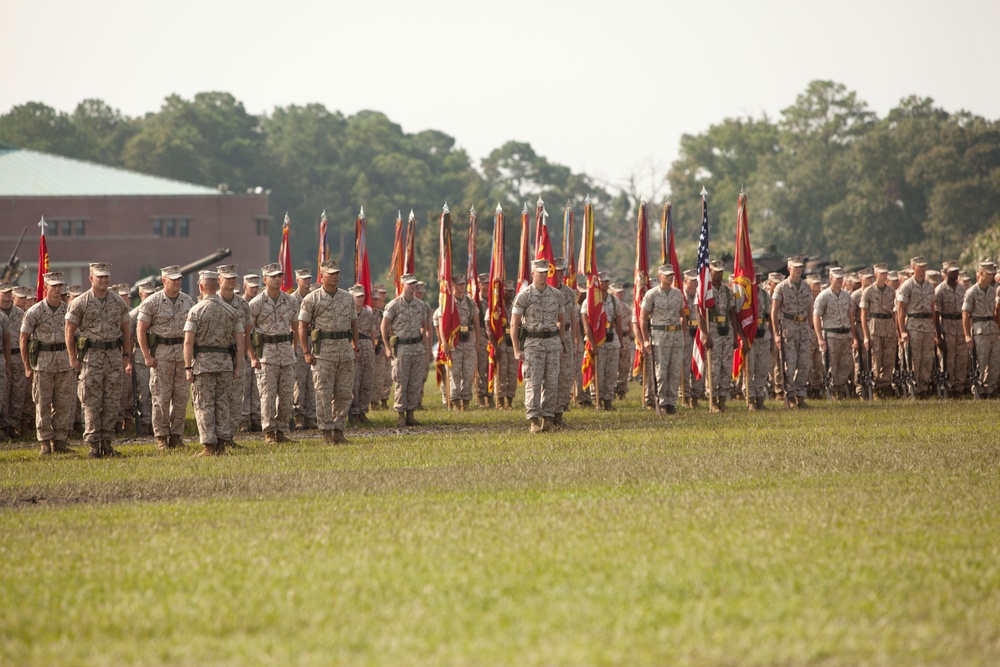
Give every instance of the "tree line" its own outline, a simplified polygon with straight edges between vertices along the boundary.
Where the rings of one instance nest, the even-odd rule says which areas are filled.
[[[539,195],[545,200],[553,246],[561,249],[563,208],[573,205],[578,228],[587,194],[595,203],[598,262],[618,279],[630,280],[634,264],[634,242],[639,198],[650,198],[651,260],[659,259],[658,223],[665,192],[671,192],[681,262],[693,263],[700,224],[700,189],[708,188],[714,255],[733,252],[736,197],[742,186],[749,195],[751,237],[756,248],[774,244],[779,252],[819,255],[849,265],[885,260],[901,263],[912,254],[925,254],[931,261],[995,253],[1000,223],[1000,124],[965,112],[949,113],[925,98],[907,97],[882,120],[842,84],[815,80],[777,117],[730,117],[698,134],[682,135],[679,158],[663,174],[631,174],[618,185],[602,183],[536,153],[529,143],[511,140],[476,162],[447,133],[432,129],[408,134],[383,113],[366,110],[347,116],[318,104],[283,106],[261,115],[250,114],[232,94],[208,91],[187,99],[171,94],[158,111],[130,118],[101,100],[85,99],[69,114],[36,102],[20,105],[0,117],[0,142],[211,186],[224,184],[237,193],[258,186],[270,189],[272,256],[276,256],[285,211],[292,217],[292,258],[296,267],[315,265],[320,211],[328,212],[330,253],[345,260],[344,271],[352,271],[354,222],[362,205],[369,221],[368,249],[374,277],[383,277],[390,262],[397,210],[405,220],[411,208],[417,217],[417,267],[422,278],[431,282],[436,272],[438,218],[444,201],[450,204],[454,228],[454,265],[464,270],[469,206],[479,211],[478,265],[483,272],[489,264],[493,210],[500,201],[507,219],[507,273],[513,278],[517,262],[519,215],[524,202],[532,212]]]

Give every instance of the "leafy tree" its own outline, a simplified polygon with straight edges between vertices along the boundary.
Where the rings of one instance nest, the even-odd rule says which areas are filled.
[[[10,112],[0,117],[0,140],[15,146],[87,160],[97,160],[99,150],[93,138],[76,125],[68,115],[41,103],[31,102],[12,108]]]

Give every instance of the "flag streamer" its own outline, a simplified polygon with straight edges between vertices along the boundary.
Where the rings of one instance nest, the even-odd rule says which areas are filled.
[[[46,295],[46,288],[43,275],[49,271],[49,258],[45,230],[48,225],[43,215],[38,224],[40,231],[40,235],[37,278],[36,292],[37,296],[37,301],[42,301]]]
[[[504,249],[505,231],[505,221],[501,205],[498,203],[495,211],[491,260],[489,272],[489,291],[487,297],[487,316],[486,321],[490,340],[499,342],[506,333],[508,324],[504,299],[504,284],[506,279]],[[488,369],[488,393],[494,393],[496,389],[497,350],[494,342],[489,342],[488,347],[489,362]]]
[[[281,290],[290,293],[296,289],[293,267],[291,259],[289,235],[290,235],[290,217],[286,211],[283,223],[282,234],[282,239],[279,251],[278,263],[282,271],[282,277]]]
[[[363,286],[365,293],[363,306],[372,307],[372,287],[367,247],[367,220],[362,206],[356,222],[355,255],[354,259],[355,271],[354,282]]]
[[[647,211],[647,206],[645,200],[641,200],[639,205],[636,246],[636,262],[634,274],[634,285],[633,304],[634,322],[639,323],[642,315],[641,308],[642,299],[650,287],[649,260],[648,256],[649,236],[649,229]],[[642,346],[636,345],[632,366],[632,375],[637,376],[641,373],[643,354]]]
[[[748,355],[756,335],[758,324],[758,301],[756,276],[749,236],[746,196],[742,191],[738,197],[736,242],[733,281],[734,306],[737,312],[737,323],[742,335],[740,346],[734,349],[732,377],[736,381],[742,371],[743,363]]]
[[[582,233],[579,272],[587,276],[587,292],[585,305],[596,348],[600,347],[606,340],[607,317],[604,309],[596,258],[593,207],[588,195],[585,205]],[[583,386],[586,390],[595,381],[596,367],[595,351],[588,339],[586,343],[582,363]]]

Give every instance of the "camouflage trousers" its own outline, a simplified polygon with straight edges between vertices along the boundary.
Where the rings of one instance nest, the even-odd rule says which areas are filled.
[[[518,362],[515,357],[513,349],[511,345],[502,342],[497,349],[497,367],[495,371],[495,382],[498,386],[497,392],[500,397],[513,399],[516,392],[518,380]]]
[[[886,336],[870,335],[870,343],[872,370],[876,390],[888,391],[891,386],[893,374],[898,353],[898,340],[896,334]]]
[[[822,390],[823,376],[825,371],[822,353],[819,348],[818,340],[810,326],[810,370],[808,376],[807,384],[809,390],[818,392]]]
[[[524,361],[523,370],[526,415],[528,419],[554,417],[558,401],[558,386],[561,350],[562,346],[558,337],[546,339],[527,339],[523,348]]]
[[[582,366],[584,355],[584,349],[582,345],[574,349],[574,383],[576,391],[576,399],[577,403],[582,403],[590,399],[590,393],[583,388]]]
[[[714,332],[710,334],[714,347],[710,350],[712,366],[712,398],[729,398],[731,394],[733,357],[733,336],[731,332],[724,334]]]
[[[117,420],[123,376],[121,352],[117,349],[111,350],[89,350],[80,373],[79,389],[84,418],[84,442],[91,443],[115,440],[115,424]]]
[[[228,398],[229,406],[229,424],[227,430],[229,437],[232,438],[239,432],[240,424],[243,419],[243,415],[245,372],[245,367],[240,372],[240,376],[232,380],[229,392],[225,398]],[[244,361],[245,366],[250,366],[248,359]]]
[[[157,359],[156,366],[150,369],[150,391],[152,406],[152,423],[154,435],[158,437],[166,437],[172,435],[182,436],[184,432],[184,425],[189,393],[189,384],[186,379],[183,360],[169,360]]]
[[[805,323],[794,323],[786,321],[782,338],[783,352],[785,364],[785,374],[789,398],[796,397],[806,398],[806,385],[811,366],[811,340],[815,339],[812,328]]]
[[[930,331],[911,331],[909,339],[910,351],[914,374],[916,381],[916,392],[927,392],[930,388],[930,380],[934,362],[934,333]]]
[[[488,385],[488,378],[489,362],[487,348],[488,342],[488,338],[484,329],[482,329],[482,334],[480,337],[480,344],[477,349],[477,354],[476,369],[478,386],[477,387],[477,393],[479,397],[485,397],[489,396]]]
[[[232,370],[218,372],[203,372],[194,376],[192,392],[194,411],[199,434],[199,442],[204,445],[216,445],[221,440],[229,440],[233,435],[230,411],[232,400],[234,381]]]
[[[768,398],[768,377],[771,366],[772,353],[771,349],[772,345],[771,338],[755,340],[749,351],[746,362],[750,381],[747,395],[752,398]]]
[[[23,361],[19,354],[12,353],[10,366],[5,389],[5,398],[0,408],[2,408],[4,424],[12,429],[20,429],[21,425],[27,381]]]
[[[678,394],[678,387],[682,372],[684,343],[680,333],[672,332],[667,332],[665,344],[652,346],[655,361],[656,395],[658,404],[663,407],[676,405]]]
[[[392,377],[395,389],[394,408],[397,412],[415,410],[421,401],[423,390],[423,384],[426,378],[428,366],[427,359],[422,345],[419,354],[408,354],[394,357],[392,361]]]
[[[258,388],[260,395],[260,411],[262,428],[263,432],[287,432],[292,412],[292,397],[295,380],[295,364],[283,365],[263,363],[256,374]]]
[[[33,398],[36,408],[35,427],[38,441],[57,440],[67,441],[71,425],[72,407],[76,400],[75,393],[76,383],[75,372],[71,369],[59,372],[34,371],[32,381]]]
[[[375,359],[374,363],[376,376],[378,380],[378,385],[374,392],[374,400],[382,401],[389,398],[392,388],[392,365],[390,360],[384,356],[384,347],[375,353]]]
[[[22,404],[22,410],[20,420],[22,433],[27,433],[35,426],[36,416],[35,402],[33,396],[33,389],[31,381],[25,378],[24,387],[24,398]]]
[[[836,393],[842,393],[846,395],[848,381],[853,371],[852,339],[849,335],[827,334],[828,357],[830,362],[831,384],[831,390]]]
[[[631,375],[632,363],[634,358],[635,348],[634,337],[628,336],[622,339],[622,345],[619,351],[619,356],[615,391],[621,393],[627,393],[629,379]]]
[[[950,391],[964,393],[967,388],[968,380],[969,347],[964,338],[964,333],[944,334],[945,356],[945,368],[948,378],[948,386]]]
[[[353,402],[350,408],[350,414],[366,414],[374,397],[373,393],[374,383],[374,366],[375,356],[372,341],[363,339],[358,342],[359,352],[354,364],[353,379]]]
[[[344,430],[354,395],[355,371],[354,351],[350,345],[339,346],[333,359],[317,359],[311,371],[316,395],[316,419],[320,430]]]
[[[151,425],[152,421],[152,412],[150,386],[151,375],[149,368],[144,365],[133,365],[133,372],[136,376],[138,388],[140,420],[140,424],[145,425]]]
[[[617,381],[619,356],[620,347],[609,348],[607,342],[598,348],[596,359],[596,374],[597,387],[600,392],[600,397],[594,395],[595,387],[592,383],[590,389],[591,399],[613,400]]]
[[[255,418],[259,421],[261,417],[261,402],[257,377],[259,373],[255,368],[254,370],[248,361],[244,364],[243,396],[243,400],[241,416],[243,420],[251,420]]]
[[[976,347],[978,377],[986,393],[991,394],[996,391],[1000,380],[1000,341],[996,333],[973,335],[973,343]]]
[[[684,339],[684,358],[683,362],[684,370],[684,392],[685,398],[702,399],[705,395],[705,378],[703,374],[701,378],[695,379],[691,366],[694,344],[694,337],[689,335],[685,334]]]
[[[295,382],[293,396],[293,416],[297,417],[301,416],[310,421],[316,418],[316,396],[311,374],[311,367],[305,362],[304,354],[297,354],[295,366]]]
[[[477,371],[477,360],[476,347],[474,341],[468,341],[457,345],[451,350],[452,366],[449,373],[450,381],[451,399],[467,401],[472,399],[474,379]]]
[[[557,405],[555,409],[556,413],[562,413],[567,411],[571,401],[574,376],[574,351],[572,341],[572,337],[567,333],[561,337],[562,345],[560,353],[560,360],[558,384],[558,394]]]

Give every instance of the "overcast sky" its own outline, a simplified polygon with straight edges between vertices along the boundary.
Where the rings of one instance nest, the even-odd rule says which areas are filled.
[[[68,112],[82,99],[98,97],[131,116],[159,109],[164,96],[214,90],[231,92],[256,114],[281,106],[318,102],[349,115],[365,108],[384,112],[408,133],[434,128],[455,137],[475,163],[509,139],[527,141],[545,157],[615,184],[654,165],[663,173],[677,154],[682,133],[698,133],[729,116],[768,114],[774,117],[816,78],[844,83],[881,116],[909,94],[930,97],[949,112],[964,109],[992,119],[1000,118],[1000,3],[996,0],[844,0],[837,2],[703,0],[694,2],[616,0],[563,2],[365,1],[173,0],[169,2],[0,0],[0,111],[34,100]]]

